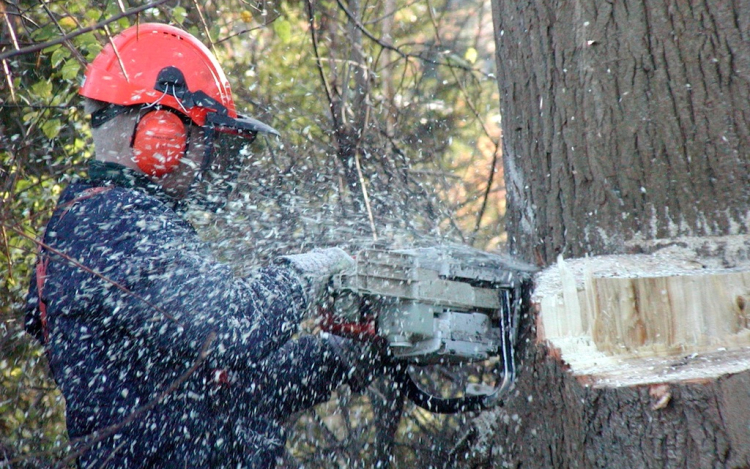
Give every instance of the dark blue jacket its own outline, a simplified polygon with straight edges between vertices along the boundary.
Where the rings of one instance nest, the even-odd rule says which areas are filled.
[[[45,234],[43,258],[49,258],[42,294],[46,309],[46,328],[40,314],[36,280],[32,279],[28,300],[26,329],[42,342],[48,333],[47,350],[52,373],[65,398],[68,431],[82,467],[144,468],[271,467],[284,448],[283,418],[328,399],[333,388],[343,383],[346,371],[326,343],[314,337],[292,338],[307,306],[302,283],[293,268],[276,264],[259,270],[252,278],[236,278],[227,265],[217,262],[191,226],[178,215],[171,200],[141,176],[116,165],[95,163],[90,173],[92,180],[70,184],[62,194]],[[112,188],[92,195],[89,188],[106,185]]]

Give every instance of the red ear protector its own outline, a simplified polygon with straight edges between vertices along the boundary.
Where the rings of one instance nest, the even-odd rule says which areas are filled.
[[[175,169],[186,152],[188,136],[186,129],[186,125],[180,117],[173,112],[162,109],[154,109],[141,116],[136,124],[130,145],[133,149],[133,159],[144,173],[151,176],[161,177]]]

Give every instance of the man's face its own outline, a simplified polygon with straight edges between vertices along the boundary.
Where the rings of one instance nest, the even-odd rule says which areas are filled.
[[[178,199],[183,199],[190,193],[212,206],[219,206],[224,204],[242,168],[249,157],[249,145],[255,139],[240,136],[217,132],[212,140],[212,162],[202,175],[202,181],[195,187],[196,176],[202,167],[206,148],[205,130],[191,122],[186,129],[188,137],[187,152],[174,170],[162,177],[154,180],[171,196]]]
[[[192,184],[186,197],[189,197],[193,207],[203,211],[216,211],[225,206],[243,168],[247,163],[250,156],[249,146],[254,139],[232,134],[218,132],[214,135],[211,162],[201,175],[200,181]]]

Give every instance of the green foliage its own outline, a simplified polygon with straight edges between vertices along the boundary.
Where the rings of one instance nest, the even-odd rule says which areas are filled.
[[[60,2],[3,4],[10,20],[1,25],[3,38],[17,36],[19,44],[43,44],[110,18],[107,28],[73,36],[60,44],[48,44],[39,52],[13,56],[6,61],[8,73],[0,72],[0,269],[3,281],[0,285],[0,451],[20,467],[59,461],[66,447],[62,399],[47,375],[45,358],[38,345],[22,332],[24,299],[37,248],[33,239],[39,237],[62,188],[73,175],[80,174],[92,151],[88,127],[77,97],[85,66],[116,33],[139,21],[160,21],[180,25],[210,46],[223,66],[232,85],[238,110],[270,123],[283,133],[280,141],[260,141],[235,198],[230,217],[205,226],[221,257],[235,262],[238,272],[279,252],[326,244],[344,244],[351,250],[376,242],[393,245],[455,240],[490,248],[502,241],[502,177],[496,164],[493,187],[486,188],[498,155],[497,86],[490,76],[493,66],[487,2],[395,2],[395,11],[385,11],[382,3],[342,2],[368,31],[362,31],[336,1],[315,3],[312,20],[303,1],[253,2],[239,1],[165,4],[136,15],[123,15],[117,2]],[[304,460],[308,467],[348,466],[358,458],[363,466],[373,465],[374,425],[370,397],[345,397],[290,422],[289,466]],[[429,439],[449,440],[461,427],[461,418],[434,417],[409,407],[395,437],[394,456],[404,467],[447,454],[430,455]],[[3,40],[1,53],[16,47]],[[145,2],[129,2],[131,8]]]

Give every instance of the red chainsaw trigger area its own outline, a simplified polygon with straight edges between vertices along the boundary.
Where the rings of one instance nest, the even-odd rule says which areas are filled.
[[[376,326],[374,320],[362,323],[343,322],[337,321],[331,313],[324,313],[322,317],[321,326],[322,330],[329,333],[346,337],[351,339],[372,341],[379,337],[377,333]]]
[[[376,321],[374,317],[363,317],[361,321],[357,322],[349,322],[341,321],[335,314],[325,307],[321,307],[320,324],[321,329],[326,332],[348,338],[360,341],[371,341],[382,340],[377,331]]]

